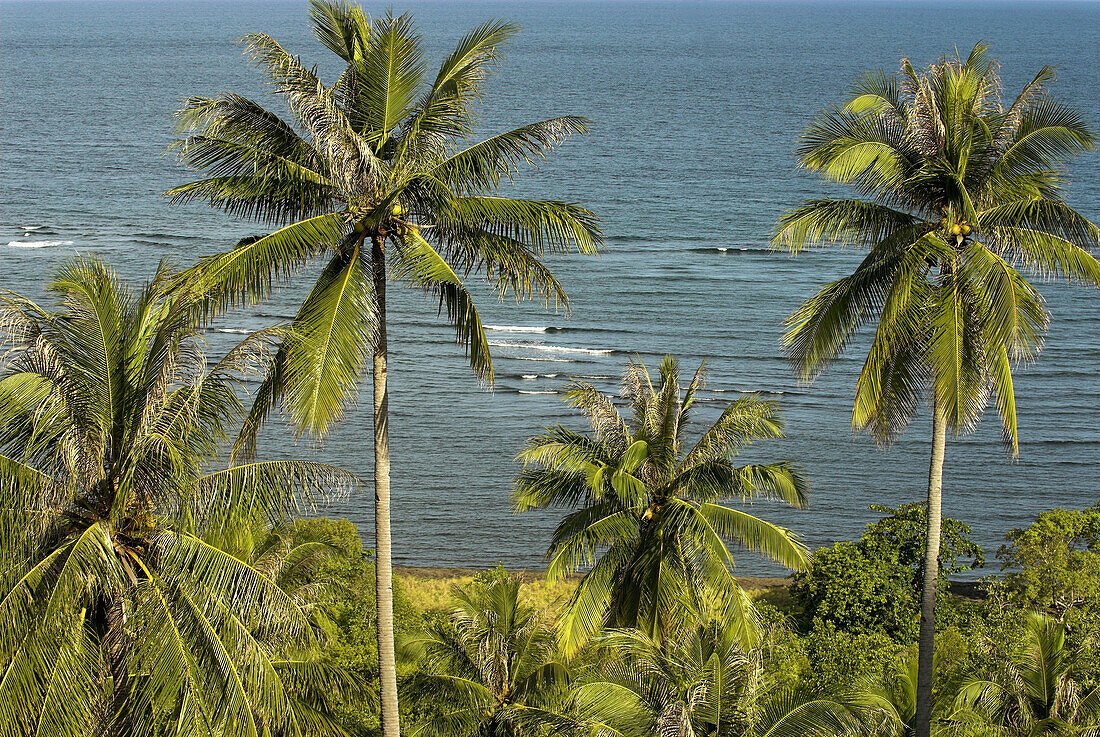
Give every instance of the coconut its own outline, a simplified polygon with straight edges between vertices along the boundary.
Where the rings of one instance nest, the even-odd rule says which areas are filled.
[[[960,224],[957,223],[951,226],[951,234],[957,235],[961,234],[962,228]]]
[[[391,208],[391,212],[394,217],[401,217],[404,213],[404,209],[400,203],[395,201]]]
[[[962,227],[962,234],[965,235],[969,235],[971,232],[971,226],[968,225],[970,224],[963,224]]]

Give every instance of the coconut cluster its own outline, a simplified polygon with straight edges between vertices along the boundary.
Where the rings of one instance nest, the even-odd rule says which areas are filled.
[[[952,235],[959,236],[959,235],[966,236],[972,232],[972,226],[965,221],[960,221],[949,224],[949,218],[945,217],[940,220],[941,227],[949,231]]]

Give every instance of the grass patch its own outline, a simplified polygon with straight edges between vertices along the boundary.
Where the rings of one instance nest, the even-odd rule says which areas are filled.
[[[450,595],[454,586],[467,586],[481,570],[476,569],[448,568],[395,567],[394,572],[400,580],[403,590],[414,607],[423,612],[448,612],[452,606]],[[521,585],[521,598],[537,610],[551,617],[557,617],[566,602],[573,593],[582,576],[577,574],[552,583],[548,583],[542,571],[518,571],[510,574],[519,578]],[[788,578],[762,578],[744,577],[737,579],[753,600],[761,599],[781,608],[791,602]]]

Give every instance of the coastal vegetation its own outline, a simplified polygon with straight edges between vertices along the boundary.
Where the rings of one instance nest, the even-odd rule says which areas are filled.
[[[310,14],[313,35],[343,63],[341,75],[329,85],[266,33],[244,38],[248,53],[293,115],[293,125],[254,101],[229,92],[214,98],[192,97],[177,115],[183,137],[175,144],[182,162],[208,176],[165,193],[175,203],[198,201],[279,229],[243,240],[231,251],[204,260],[180,277],[186,288],[210,295],[207,317],[232,304],[255,303],[267,296],[274,282],[322,260],[325,264],[284,335],[233,451],[250,456],[262,423],[278,403],[297,430],[322,438],[357,397],[367,355],[372,354],[376,565],[384,735],[399,735],[391,586],[387,287],[389,280],[436,296],[479,378],[493,383],[490,349],[478,311],[463,279],[477,271],[493,285],[499,297],[540,298],[548,305],[567,306],[564,288],[540,259],[571,250],[594,254],[602,239],[595,217],[585,208],[564,202],[513,199],[496,195],[500,184],[522,166],[533,165],[569,136],[586,132],[586,121],[574,116],[551,118],[473,142],[476,103],[505,43],[519,30],[512,23],[486,22],[465,36],[432,76],[410,15],[369,19],[359,6],[314,0]]]
[[[790,463],[734,465],[734,456],[755,440],[783,436],[775,404],[749,395],[732,402],[689,449],[686,431],[696,411],[695,400],[706,379],[701,365],[685,389],[681,386],[678,360],[667,355],[660,365],[657,383],[640,360],[631,360],[623,374],[622,396],[632,420],[625,420],[613,399],[584,382],[574,382],[565,399],[589,419],[592,435],[577,433],[559,425],[531,439],[518,457],[526,465],[516,482],[515,501],[518,511],[547,507],[580,507],[561,520],[547,552],[549,580],[587,568],[560,621],[562,647],[572,653],[603,628],[635,627],[662,644],[683,612],[715,596],[730,604],[728,610],[750,639],[752,612],[732,574],[733,559],[727,541],[763,554],[792,569],[804,566],[807,552],[791,532],[722,502],[730,498],[778,500],[799,508],[806,501],[807,483]]]
[[[595,215],[577,204],[503,197],[500,185],[587,125],[580,117],[553,118],[475,142],[475,105],[514,25],[489,21],[465,36],[432,78],[409,15],[368,18],[358,6],[314,1],[310,16],[315,37],[339,58],[340,74],[331,86],[264,33],[246,37],[246,48],[290,113],[292,122],[237,94],[190,99],[179,113],[181,161],[206,177],[166,193],[175,203],[203,202],[270,229],[180,271],[163,264],[138,288],[97,259],[79,257],[58,266],[45,305],[4,290],[0,302],[0,737],[281,737],[285,735],[566,737],[1094,737],[1100,734],[1100,508],[1045,511],[1029,527],[1007,531],[999,575],[963,582],[949,580],[987,563],[965,519],[941,518],[945,437],[970,430],[993,400],[1012,456],[1019,452],[1012,370],[1037,356],[1050,315],[1021,270],[1100,286],[1099,230],[1062,200],[1065,162],[1095,140],[1080,116],[1048,96],[1052,72],[1044,68],[1007,109],[986,47],[918,70],[905,60],[900,77],[867,74],[844,105],[822,113],[802,140],[801,165],[857,190],[865,199],[816,199],[782,217],[773,244],[796,253],[818,243],[867,249],[856,272],[822,287],[790,318],[784,342],[801,378],[811,380],[870,322],[876,327],[856,389],[853,424],[888,444],[928,401],[933,435],[927,499],[893,508],[875,505],[862,537],[809,551],[795,532],[766,520],[768,507],[806,508],[811,485],[795,460],[745,462],[784,444],[779,405],[748,391],[704,409],[705,363],[685,383],[671,354],[651,372],[639,355],[628,359],[617,397],[574,379],[562,398],[590,427],[548,426],[516,450],[515,510],[562,510],[538,585],[499,566],[454,582],[394,571],[390,555],[387,288],[391,281],[435,296],[480,380],[494,382],[489,344],[466,279],[485,277],[498,296],[569,306],[564,289],[543,261],[547,256],[598,251],[603,238]],[[371,362],[376,548],[367,551],[354,523],[314,516],[328,498],[358,493],[365,482],[346,470],[309,460],[267,459],[259,431],[279,407],[294,432],[323,439],[357,396]],[[320,270],[290,323],[257,330],[223,355],[209,356],[202,332],[219,314],[267,299],[275,285],[311,266]],[[735,551],[759,555],[793,572],[783,583],[754,588],[734,577]]]
[[[163,267],[140,292],[122,286],[111,269],[96,260],[78,259],[62,265],[49,289],[60,301],[55,310],[9,294],[2,303],[6,355],[0,379],[0,631],[0,735],[87,735],[209,734],[216,727],[228,734],[293,734],[320,729],[328,719],[316,709],[316,690],[340,690],[341,681],[317,662],[320,634],[310,616],[311,596],[295,584],[292,570],[308,564],[310,552],[295,548],[273,557],[256,548],[242,556],[242,539],[301,513],[304,505],[356,483],[342,470],[310,461],[219,462],[219,447],[245,411],[238,394],[242,377],[259,365],[272,336],[256,333],[213,364],[207,362],[197,325],[203,302],[171,289],[173,274]]]
[[[1002,105],[996,62],[981,43],[966,57],[944,58],[921,71],[903,59],[900,77],[874,71],[859,79],[843,105],[824,110],[805,132],[798,152],[800,165],[834,182],[850,185],[867,199],[814,199],[781,217],[772,244],[795,253],[812,244],[863,248],[869,252],[853,273],[823,286],[790,317],[783,344],[802,379],[811,380],[843,351],[858,328],[875,323],[875,333],[856,386],[852,423],[886,444],[903,431],[924,399],[931,400],[932,438],[927,497],[928,523],[923,561],[916,736],[929,737],[932,714],[933,641],[935,637],[942,479],[947,434],[970,431],[991,399],[1000,414],[1005,446],[1015,458],[1019,450],[1012,367],[1037,358],[1050,317],[1040,294],[1019,271],[1100,286],[1100,264],[1090,251],[1100,241],[1100,230],[1061,198],[1066,161],[1094,147],[1095,139],[1083,117],[1048,94],[1054,69],[1043,67],[1008,107]]]

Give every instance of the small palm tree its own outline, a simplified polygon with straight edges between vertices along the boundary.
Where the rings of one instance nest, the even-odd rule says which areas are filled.
[[[264,523],[250,525],[251,529],[224,529],[214,542],[222,549],[247,563],[271,580],[296,601],[302,609],[315,616],[320,613],[319,606],[332,591],[332,584],[323,574],[323,567],[342,552],[336,544],[324,539],[296,541],[292,525],[281,524],[274,526]]]
[[[210,471],[231,423],[244,417],[239,379],[267,340],[255,335],[209,368],[193,318],[202,305],[168,291],[172,275],[163,268],[140,293],[123,288],[109,268],[94,260],[74,260],[61,267],[49,288],[63,300],[55,312],[9,292],[1,296],[3,341],[9,348],[0,367],[0,656],[0,735],[164,735],[287,735],[326,730],[328,722],[311,701],[298,698],[319,649],[306,609],[266,573],[214,544],[227,529],[295,514],[302,499],[354,481],[348,473],[320,464],[296,461],[256,462]]]
[[[573,249],[593,254],[602,240],[594,216],[585,208],[562,202],[512,199],[494,195],[500,183],[523,165],[535,164],[564,139],[587,129],[583,118],[557,117],[473,142],[474,104],[516,25],[495,21],[481,25],[465,36],[432,78],[410,16],[384,16],[371,22],[358,7],[336,2],[312,2],[313,33],[344,63],[340,77],[328,85],[267,34],[246,36],[248,52],[289,107],[297,127],[252,101],[229,92],[215,99],[192,98],[178,114],[184,138],[177,143],[182,161],[208,177],[167,192],[173,202],[198,201],[279,228],[270,234],[243,239],[234,250],[205,260],[185,275],[184,282],[217,295],[222,305],[264,298],[276,277],[286,277],[322,257],[327,261],[293,321],[237,446],[237,453],[251,452],[260,423],[279,399],[297,428],[322,437],[356,397],[366,355],[373,352],[374,470],[379,651],[384,735],[399,737],[393,638],[389,473],[387,279],[436,295],[479,377],[492,381],[491,357],[478,312],[462,278],[478,271],[493,284],[500,297],[541,298],[548,304],[568,305],[564,289],[540,259]]]
[[[977,45],[966,60],[945,58],[920,73],[904,60],[900,79],[877,71],[861,78],[844,106],[824,111],[808,129],[799,152],[801,165],[833,181],[852,185],[868,199],[823,199],[810,201],[781,218],[772,243],[795,252],[821,241],[870,250],[853,273],[824,286],[790,317],[784,343],[800,375],[809,381],[843,350],[856,329],[877,321],[876,331],[856,386],[853,424],[887,443],[905,428],[923,397],[931,397],[933,423],[920,629],[917,736],[929,737],[932,667],[943,462],[947,429],[960,433],[974,426],[991,397],[1001,417],[1005,441],[1014,456],[1019,451],[1012,365],[1036,357],[1049,318],[1039,293],[1017,269],[1100,285],[1100,265],[1090,252],[1100,241],[1098,228],[1066,204],[1061,195],[1065,161],[1095,144],[1083,117],[1047,96],[1054,70],[1045,67],[1007,108],[1001,105],[996,67],[984,45]]]
[[[918,665],[917,653],[914,649],[888,666],[881,678],[863,684],[850,692],[844,699],[859,712],[865,735],[876,737],[913,737],[916,732]],[[978,735],[985,724],[969,710],[953,703],[951,693],[940,693],[934,705],[933,734],[962,736],[971,734]],[[979,730],[968,729],[976,724]]]
[[[991,723],[1005,730],[1005,734],[1035,737],[1042,735],[1100,735],[1100,687],[1085,692],[1073,676],[1076,655],[1065,644],[1065,624],[1038,612],[1028,612],[1023,643],[1017,652],[999,656],[994,652],[990,653],[991,672],[971,679],[964,683],[959,692],[957,702],[960,706],[969,707],[985,715]]]
[[[559,655],[553,629],[532,607],[520,601],[520,585],[515,579],[499,577],[464,588],[455,587],[453,594],[456,606],[449,619],[432,623],[421,636],[409,642],[409,650],[420,655],[418,670],[410,684],[410,691],[426,701],[434,716],[418,732],[459,737],[519,737],[562,722],[555,711],[566,692],[569,672]]]
[[[855,732],[857,723],[852,712],[842,703],[795,689],[773,687],[765,674],[760,649],[743,650],[742,628],[729,625],[736,620],[736,611],[723,611],[720,605],[711,616],[685,620],[663,644],[636,629],[614,630],[597,639],[600,659],[585,682],[574,691],[574,711],[576,724],[595,737],[787,737],[834,737]]]
[[[593,432],[590,436],[557,426],[531,439],[518,457],[526,464],[515,485],[514,502],[519,511],[551,506],[580,507],[565,517],[555,531],[547,555],[551,580],[590,565],[559,624],[565,648],[575,650],[602,626],[637,627],[656,640],[662,640],[672,612],[690,595],[707,590],[740,592],[730,572],[734,561],[726,540],[763,553],[786,566],[797,569],[806,563],[806,551],[791,532],[720,502],[732,498],[767,498],[802,507],[807,483],[790,463],[734,465],[735,454],[755,440],[783,436],[775,404],[748,395],[730,404],[690,450],[684,451],[685,436],[705,376],[701,365],[684,392],[681,386],[676,359],[667,355],[660,365],[660,385],[654,385],[643,363],[632,359],[624,373],[622,394],[634,416],[630,423],[623,419],[612,398],[581,382],[574,382],[566,401],[589,417]],[[747,638],[751,633],[748,599],[739,594]]]

